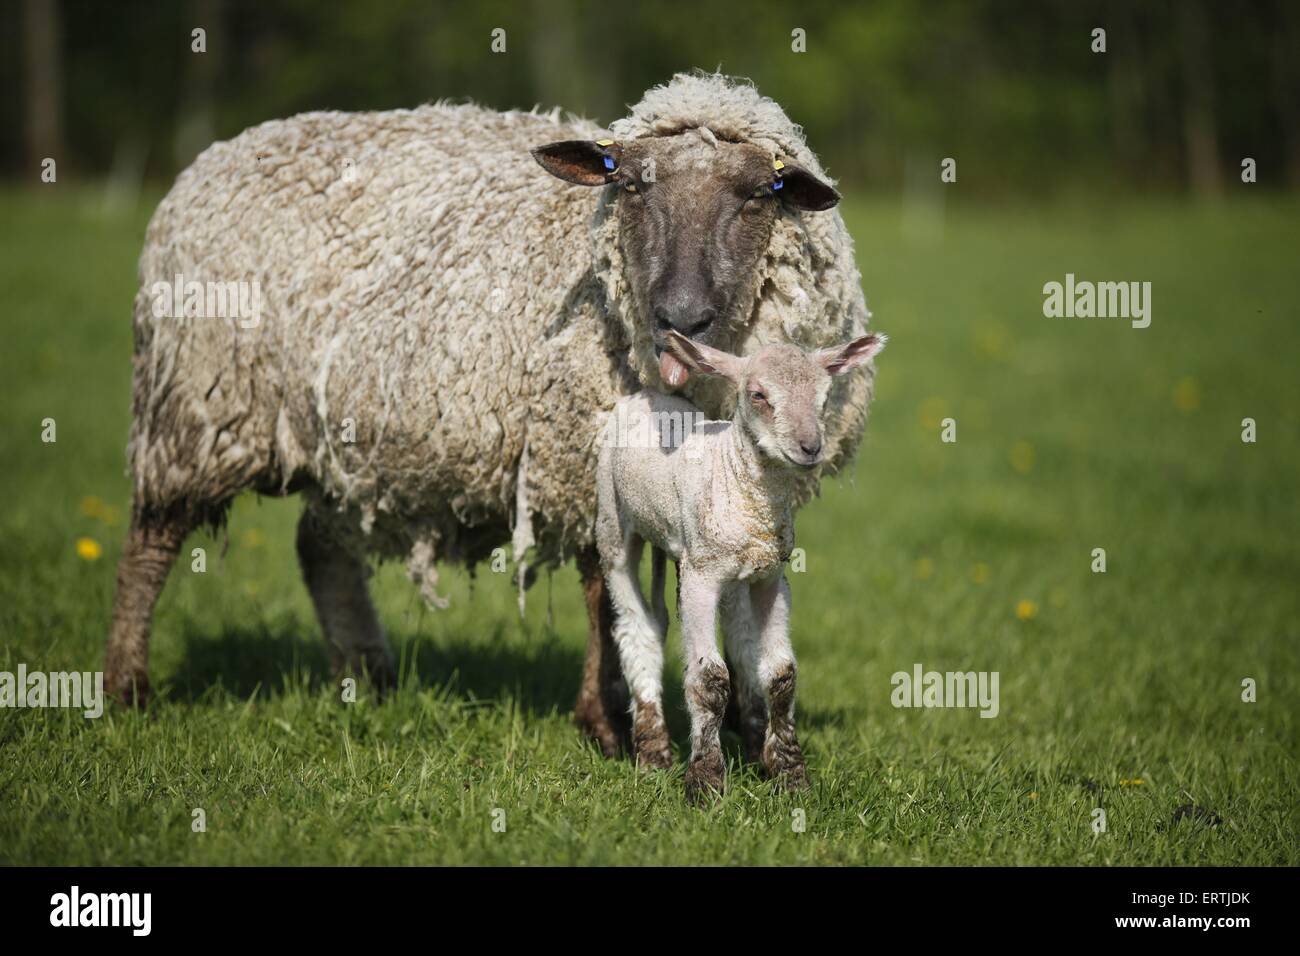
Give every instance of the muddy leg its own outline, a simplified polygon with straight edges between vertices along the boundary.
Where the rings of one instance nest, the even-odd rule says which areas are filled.
[[[148,656],[152,614],[171,567],[190,528],[189,522],[179,519],[143,519],[134,508],[126,545],[118,566],[112,622],[106,650],[105,679],[106,692],[128,706],[144,706],[149,698]]]
[[[702,803],[725,788],[726,767],[718,732],[726,709],[730,688],[730,678],[716,645],[716,622],[719,588],[715,583],[692,572],[689,567],[682,566],[683,575],[679,592],[679,618],[685,661],[684,689],[691,725],[691,752],[686,773],[686,796],[691,802]]]
[[[585,735],[597,740],[605,757],[612,757],[631,748],[628,691],[622,675],[613,635],[613,613],[596,549],[592,547],[578,552],[577,563],[582,579],[589,624],[589,634],[582,681],[575,707],[575,722]]]
[[[796,664],[789,637],[790,587],[782,574],[770,581],[752,585],[751,599],[760,636],[761,648],[759,653],[758,672],[767,695],[768,721],[762,752],[762,764],[766,774],[793,790],[807,785],[806,765],[796,736],[794,715],[796,680]]]

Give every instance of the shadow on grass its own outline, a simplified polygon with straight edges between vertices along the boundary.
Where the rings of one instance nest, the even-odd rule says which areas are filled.
[[[438,641],[400,633],[389,635],[400,661],[403,685],[435,690],[466,701],[511,700],[525,715],[571,714],[581,678],[583,651],[563,644],[552,634],[539,634],[523,640],[505,636],[498,629],[489,635]],[[192,620],[181,633],[185,651],[179,668],[164,685],[171,700],[193,705],[218,692],[242,699],[279,696],[291,688],[317,692],[323,687],[335,685],[324,643],[314,631],[292,622],[211,630]],[[670,665],[664,675],[665,718],[679,755],[689,754],[689,719],[685,707],[681,673]],[[842,726],[842,712],[800,707],[799,726],[808,729]],[[729,756],[740,759],[744,751],[739,736],[724,730],[723,745]]]
[[[436,689],[469,701],[512,699],[526,712],[537,714],[572,710],[583,666],[581,651],[561,645],[552,635],[538,635],[523,641],[505,638],[499,631],[486,636],[476,635],[473,641],[439,641],[398,633],[389,635],[400,664],[403,685]],[[217,690],[242,698],[282,695],[288,688],[304,688],[312,692],[335,682],[323,640],[313,631],[290,624],[226,628],[215,632],[192,621],[181,632],[184,649],[182,662],[167,684],[171,699],[193,704]]]

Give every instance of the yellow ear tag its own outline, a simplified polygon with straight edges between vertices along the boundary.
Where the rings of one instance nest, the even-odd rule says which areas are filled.
[[[596,145],[603,148],[613,145],[614,141],[611,139],[603,139],[595,141]]]
[[[785,164],[781,160],[777,159],[774,162],[774,170],[779,171],[785,167]]]

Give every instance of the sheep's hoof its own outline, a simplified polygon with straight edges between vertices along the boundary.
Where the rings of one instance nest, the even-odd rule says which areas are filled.
[[[121,705],[128,708],[145,709],[152,694],[147,674],[122,675],[110,673],[105,676],[105,687],[107,695]]]
[[[627,711],[627,699],[620,686],[620,682],[611,682],[600,688],[595,688],[584,685],[575,704],[574,722],[584,736],[597,742],[605,759],[613,759],[631,749],[630,721]]]
[[[705,806],[714,801],[725,792],[725,765],[720,752],[707,757],[694,758],[688,766],[685,777],[685,789],[688,802],[696,806]]]

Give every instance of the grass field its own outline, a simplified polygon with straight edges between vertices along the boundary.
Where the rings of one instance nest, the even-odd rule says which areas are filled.
[[[239,500],[226,535],[211,541],[206,575],[179,563],[157,612],[152,671],[159,698],[148,713],[0,710],[0,863],[117,864],[810,864],[1300,864],[1297,751],[1300,645],[1298,274],[1300,205],[1293,200],[1200,207],[1167,203],[950,208],[941,239],[906,240],[898,204],[881,200],[847,207],[876,327],[890,333],[868,435],[854,475],[830,484],[798,523],[807,571],[794,575],[793,635],[800,662],[799,720],[813,785],[805,794],[779,794],[733,756],[730,793],[705,812],[684,804],[681,774],[640,775],[629,761],[605,761],[570,726],[586,626],[572,567],[538,581],[521,624],[505,575],[447,573],[451,609],[427,612],[397,565],[380,568],[373,589],[408,679],[385,703],[341,704],[294,559],[297,500]],[[0,670],[98,670],[129,498],[123,459],[129,412],[130,299],[147,210],[108,216],[93,193],[0,193],[0,298],[5,303],[0,361]],[[1151,281],[1153,324],[1142,331],[1121,320],[1044,318],[1041,287],[1070,271],[1082,279]],[[919,662],[927,669],[998,671],[1001,714],[891,707],[891,675]],[[686,744],[675,629],[670,638],[670,722],[679,750]],[[940,443],[940,420],[957,420],[957,442]],[[57,443],[41,443],[41,419],[57,420]],[[1106,549],[1107,573],[1091,573],[1092,549]],[[1257,420],[1258,442],[1241,442],[1244,417]],[[1243,678],[1257,681],[1258,702],[1241,701]],[[1092,831],[1094,807],[1107,810],[1106,833]],[[191,832],[193,809],[206,811],[206,833]]]

